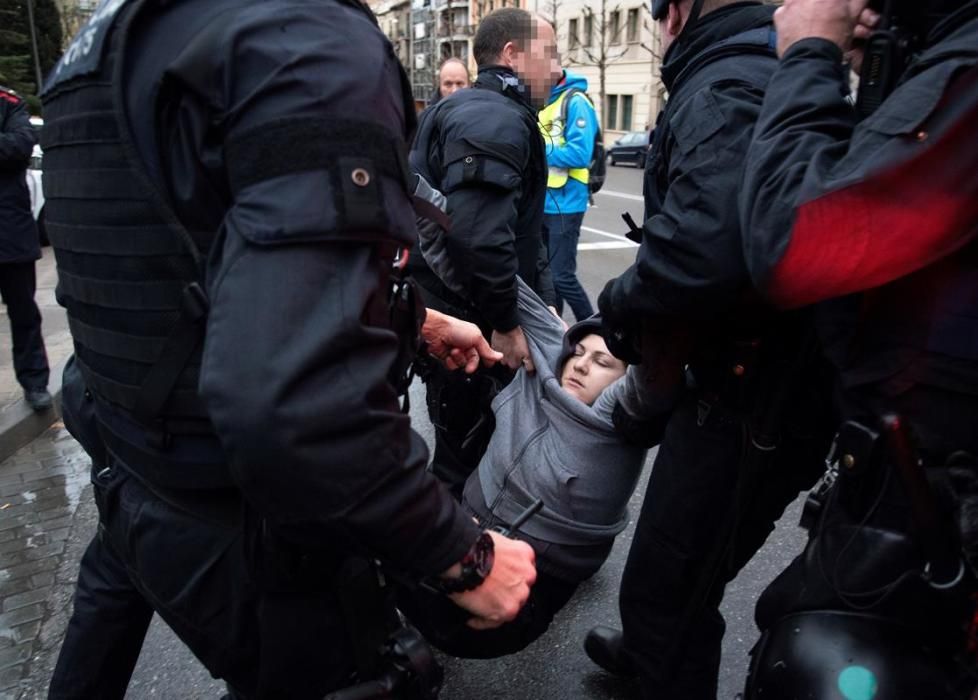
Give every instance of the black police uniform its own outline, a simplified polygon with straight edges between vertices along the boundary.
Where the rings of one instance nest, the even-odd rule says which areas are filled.
[[[838,369],[843,416],[858,423],[844,426],[838,437],[839,476],[825,498],[806,550],[763,594],[755,615],[764,635],[755,650],[748,697],[830,696],[830,691],[861,674],[879,698],[970,698],[975,685],[973,650],[963,633],[974,613],[966,598],[974,592],[975,522],[966,515],[978,498],[978,295],[978,144],[973,133],[978,110],[978,1],[964,3],[915,3],[930,16],[911,27],[925,38],[922,48],[882,106],[861,121],[847,101],[848,78],[838,46],[821,39],[800,40],[786,52],[770,83],[749,154],[741,203],[750,267],[758,285],[783,306],[821,301],[818,328],[828,355]],[[897,413],[909,428],[930,484],[911,486],[898,467],[901,452],[888,446],[877,420],[886,413]],[[913,247],[920,238],[945,241],[925,254]],[[929,500],[934,510],[929,524],[914,511]],[[940,548],[949,551],[951,568],[940,571]],[[959,570],[962,547],[972,571]],[[894,259],[911,247],[909,265]]]
[[[102,4],[68,49],[44,88],[47,210],[59,269],[58,299],[66,307],[76,349],[64,386],[66,424],[91,453],[100,527],[82,562],[74,611],[51,688],[51,697],[122,697],[152,611],[157,611],[214,675],[246,697],[318,697],[348,682],[353,647],[334,590],[337,566],[352,551],[377,557],[410,576],[432,575],[459,561],[478,536],[477,527],[425,470],[426,449],[399,408],[389,375],[400,342],[390,327],[389,276],[396,249],[414,239],[414,217],[407,191],[406,141],[415,121],[404,72],[368,10],[353,0],[197,1],[112,0]]]
[[[621,583],[620,605],[623,627],[620,652],[613,637],[607,645],[622,670],[636,670],[644,697],[688,699],[715,698],[724,622],[718,608],[725,585],[761,546],[787,504],[822,471],[817,446],[827,447],[831,422],[827,397],[819,393],[817,363],[796,363],[805,343],[806,319],[781,319],[754,299],[742,251],[742,236],[737,211],[741,169],[766,82],[776,66],[770,7],[740,2],[706,14],[669,49],[661,72],[671,97],[656,127],[645,178],[647,217],[636,262],[605,288],[598,302],[610,339],[638,335],[641,324],[655,338],[665,339],[678,328],[692,329],[694,340],[688,354],[690,384],[665,427]],[[767,431],[776,447],[763,458],[753,446]],[[791,389],[778,397],[778,385]]]
[[[544,146],[526,90],[511,70],[498,66],[481,69],[472,89],[457,91],[424,112],[410,157],[411,168],[447,196],[451,228],[447,236],[447,255],[457,279],[465,286],[465,296],[453,292],[430,270],[416,250],[409,263],[409,270],[422,287],[427,305],[478,324],[488,339],[493,331],[507,332],[516,327],[517,274],[551,306],[556,300],[541,231],[547,174]],[[493,396],[513,375],[499,364],[469,376],[435,367],[426,379],[429,411],[435,428],[436,445],[431,467],[433,472],[459,490],[470,472],[477,466],[492,433],[493,416],[489,405]]]
[[[0,86],[0,295],[7,308],[11,331],[14,370],[18,381],[26,392],[47,390],[49,370],[41,329],[41,315],[34,300],[36,282],[35,261],[41,257],[37,228],[31,210],[30,193],[24,176],[37,138],[24,101],[13,92]]]

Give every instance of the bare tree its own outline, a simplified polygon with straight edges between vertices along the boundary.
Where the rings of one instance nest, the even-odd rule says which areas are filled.
[[[550,23],[556,34],[558,26],[558,17],[560,9],[563,4],[562,0],[542,0],[538,5],[537,13]]]
[[[662,63],[661,42],[656,21],[652,18],[650,3],[646,3],[642,6],[644,10],[642,23],[650,42],[640,42],[640,47],[650,55],[650,65],[651,73],[649,91],[649,105],[648,126],[654,125],[657,114],[655,112],[658,103],[659,87],[661,83],[661,69]]]
[[[584,7],[584,19],[583,38],[580,34],[569,36],[569,50],[568,63],[580,65],[594,65],[599,71],[599,97],[603,120],[606,101],[606,72],[609,65],[622,58],[628,52],[628,47],[622,40],[626,25],[622,20],[622,12],[621,5],[617,3],[610,7],[608,0],[600,0],[597,11],[588,6]],[[580,61],[574,58],[574,50],[580,50],[586,60]]]

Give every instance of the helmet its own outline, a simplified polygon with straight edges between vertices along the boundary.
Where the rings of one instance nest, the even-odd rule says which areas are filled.
[[[921,700],[950,700],[958,696],[952,690],[955,673],[948,650],[929,648],[921,634],[896,622],[872,615],[825,610],[796,613],[782,618],[765,632],[752,652],[752,659],[744,695],[745,700],[760,700],[766,698],[844,698],[848,700]]]
[[[654,20],[661,20],[666,17],[670,0],[651,0],[651,13]]]

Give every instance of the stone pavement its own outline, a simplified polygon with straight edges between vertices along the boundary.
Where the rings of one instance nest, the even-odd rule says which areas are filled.
[[[0,700],[39,697],[31,688],[31,678],[49,677],[51,671],[36,672],[40,662],[51,659],[63,635],[77,563],[77,556],[71,558],[69,567],[64,556],[80,504],[91,501],[88,472],[88,457],[58,421],[40,437],[0,464]],[[87,532],[82,536],[87,540],[91,533]]]
[[[0,317],[0,699],[26,697],[20,688],[31,675],[31,667],[45,643],[45,624],[53,618],[51,607],[61,561],[84,487],[88,483],[87,458],[59,421],[55,410],[37,415],[26,405],[12,368],[10,328],[5,309]],[[35,297],[43,317],[42,326],[52,374],[49,389],[57,396],[62,366],[72,350],[64,310],[55,303],[54,290],[57,278],[51,248],[44,248],[44,257],[37,264],[37,292]],[[64,620],[59,631],[47,645],[59,643]]]

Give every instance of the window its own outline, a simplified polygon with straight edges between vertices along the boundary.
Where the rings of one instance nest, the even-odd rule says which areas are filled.
[[[628,10],[627,19],[627,43],[637,43],[639,40],[639,11],[637,8]]]
[[[621,98],[621,130],[630,131],[632,128],[633,95],[623,95]]]
[[[618,95],[607,95],[606,99],[607,101],[606,110],[607,118],[605,121],[605,128],[613,130],[617,128],[617,119]]]
[[[609,43],[612,45],[617,45],[621,43],[621,12],[616,10],[610,13],[608,25],[610,34],[609,37]]]
[[[569,50],[576,50],[580,44],[578,33],[578,21],[576,18],[569,21],[569,27],[568,46]]]
[[[593,14],[589,12],[584,16],[584,28],[583,45],[586,47],[591,47],[593,39]]]

